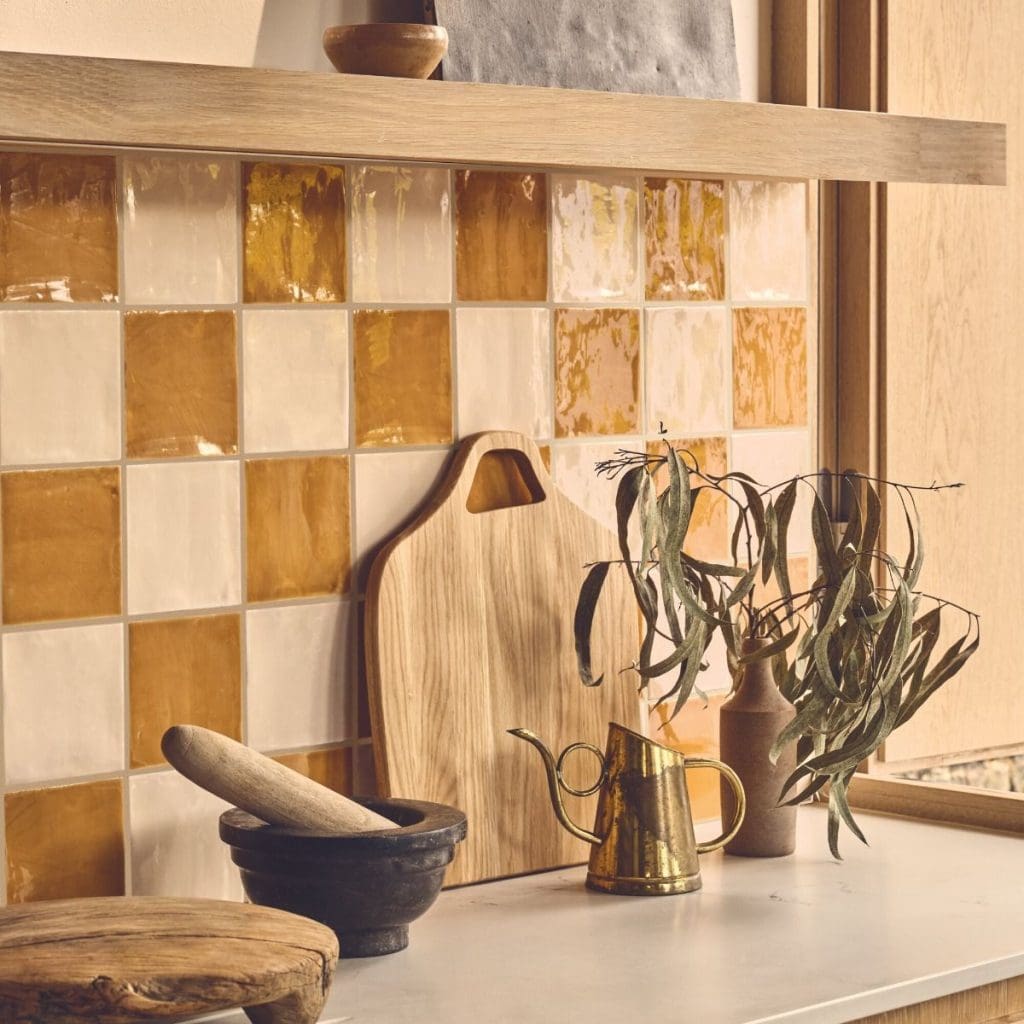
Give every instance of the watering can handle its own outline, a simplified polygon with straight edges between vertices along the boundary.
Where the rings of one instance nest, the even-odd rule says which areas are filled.
[[[686,768],[707,767],[715,769],[722,773],[733,790],[736,797],[736,810],[735,819],[721,835],[712,841],[697,844],[697,854],[703,854],[716,850],[728,843],[738,832],[743,822],[746,808],[746,797],[741,781],[734,771],[729,766],[718,760],[699,758],[687,758],[685,762]]]

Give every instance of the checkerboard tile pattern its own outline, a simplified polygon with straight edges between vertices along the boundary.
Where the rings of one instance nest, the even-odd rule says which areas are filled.
[[[219,803],[167,769],[158,742],[167,724],[189,720],[237,737],[340,791],[371,791],[374,784],[361,648],[365,574],[380,544],[422,507],[460,437],[487,428],[515,429],[535,437],[562,490],[606,524],[613,521],[612,486],[593,477],[593,463],[622,447],[641,450],[668,436],[716,470],[743,469],[765,479],[806,469],[813,463],[815,351],[809,316],[805,184],[427,167],[170,154],[0,152],[0,781],[4,803],[0,832],[8,901],[126,892],[238,897],[237,875],[215,833]],[[713,713],[693,704],[660,736],[689,750],[713,749]],[[706,558],[722,554],[730,517],[722,501],[699,512],[691,544]],[[473,493],[480,506],[517,500],[498,463]],[[716,780],[690,780],[698,814],[713,814]],[[794,573],[805,572],[809,535],[794,547]]]

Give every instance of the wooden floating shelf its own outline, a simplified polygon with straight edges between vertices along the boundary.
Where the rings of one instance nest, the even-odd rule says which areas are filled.
[[[259,69],[219,67],[0,52],[0,141],[175,149],[551,169],[574,168],[742,177],[1005,185],[1006,178],[1006,125],[828,109],[470,83],[419,81]]]

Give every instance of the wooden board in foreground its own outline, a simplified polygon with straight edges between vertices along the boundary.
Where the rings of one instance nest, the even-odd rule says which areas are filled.
[[[243,1006],[253,1024],[314,1024],[322,1010],[338,956],[337,938],[328,927],[287,912],[246,904],[194,899],[116,897],[47,901],[0,908],[0,1019],[7,1024],[70,1024],[81,1021],[117,1024],[180,1018]]]

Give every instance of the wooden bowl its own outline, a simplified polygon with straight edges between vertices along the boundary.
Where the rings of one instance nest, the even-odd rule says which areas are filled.
[[[236,808],[223,813],[220,818],[220,838],[231,847],[231,858],[239,868],[244,889],[251,903],[289,911],[325,924],[336,932],[343,957],[377,956],[402,950],[409,942],[409,924],[428,910],[438,896],[456,844],[466,836],[466,816],[457,809],[440,804],[391,798],[355,798],[359,802],[397,823],[395,829],[344,835],[326,835],[272,826]]]
[[[337,71],[344,73],[420,79],[429,78],[447,52],[448,36],[444,27],[409,23],[368,23],[328,27],[323,34],[323,49]]]

